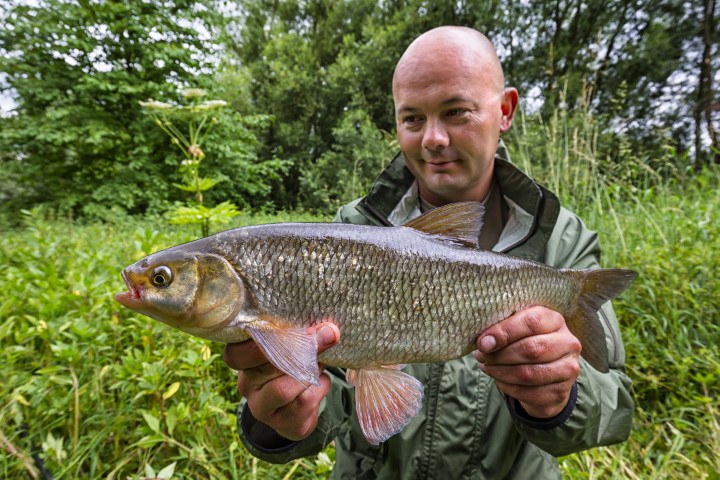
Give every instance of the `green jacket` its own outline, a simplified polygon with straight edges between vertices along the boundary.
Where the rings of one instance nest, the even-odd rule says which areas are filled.
[[[346,383],[342,369],[328,368],[332,381],[330,391],[321,404],[318,426],[309,437],[299,442],[287,441],[253,418],[243,401],[240,406],[239,427],[243,443],[253,455],[272,463],[284,463],[297,458],[316,454],[332,441],[336,440],[336,462],[332,476],[339,479],[546,479],[561,478],[556,457],[597,446],[622,442],[629,435],[634,409],[629,380],[624,371],[625,354],[616,317],[609,302],[602,309],[611,371],[605,374],[597,372],[582,360],[581,372],[566,410],[552,420],[540,420],[529,417],[513,399],[505,398],[495,387],[492,379],[481,372],[473,355],[443,363],[408,365],[404,370],[424,383],[425,397],[421,411],[404,430],[379,446],[370,445],[363,437],[356,419],[352,387]],[[597,235],[586,228],[578,217],[561,207],[556,197],[512,165],[502,145],[496,158],[495,177],[510,211],[508,221],[494,250],[543,262],[556,267],[598,268],[600,252]],[[408,215],[417,201],[412,194],[414,178],[404,166],[404,159],[399,154],[377,180],[367,196],[340,208],[336,220],[348,223],[390,225],[388,218]]]

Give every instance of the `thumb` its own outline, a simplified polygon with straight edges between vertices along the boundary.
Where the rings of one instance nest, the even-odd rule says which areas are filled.
[[[339,341],[340,335],[339,328],[335,324],[328,322],[317,325],[319,326],[318,330],[316,331],[316,335],[318,346],[318,353],[319,353],[327,349]]]

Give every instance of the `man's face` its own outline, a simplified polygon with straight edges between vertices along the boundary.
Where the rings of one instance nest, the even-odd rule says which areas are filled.
[[[517,92],[512,89],[504,90],[500,80],[484,69],[472,64],[462,52],[438,48],[438,51],[415,56],[398,67],[393,84],[398,140],[407,165],[418,181],[421,194],[425,200],[437,206],[450,202],[471,200],[482,201],[489,190],[495,155],[500,133],[509,129],[515,106],[511,97],[517,102]]]

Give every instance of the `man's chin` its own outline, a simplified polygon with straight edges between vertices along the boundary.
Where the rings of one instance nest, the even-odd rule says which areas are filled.
[[[462,183],[448,175],[439,176],[435,175],[427,181],[421,183],[420,188],[420,195],[428,202],[436,206],[440,206],[444,204],[460,201],[462,201],[462,193],[464,190]]]

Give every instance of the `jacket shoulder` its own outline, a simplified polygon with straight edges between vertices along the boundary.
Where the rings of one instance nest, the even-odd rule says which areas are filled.
[[[587,227],[580,217],[568,209],[561,207],[554,227],[546,248],[546,264],[560,268],[600,268],[600,246],[597,233]]]
[[[346,223],[360,225],[367,225],[371,224],[368,218],[364,215],[356,208],[363,198],[358,198],[340,207],[337,211],[333,221],[337,223]]]

